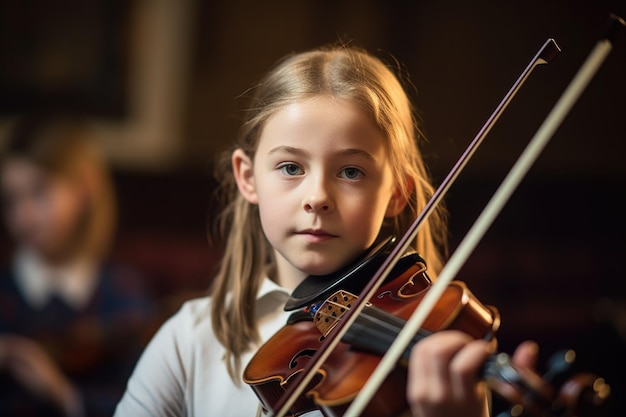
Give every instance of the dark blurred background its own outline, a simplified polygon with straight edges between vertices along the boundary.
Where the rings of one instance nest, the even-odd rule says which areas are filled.
[[[283,55],[339,40],[355,43],[398,65],[415,88],[409,91],[421,116],[429,142],[423,148],[437,184],[441,181],[538,49],[550,37],[563,49],[553,62],[536,69],[446,197],[450,212],[452,249],[460,241],[601,36],[611,12],[626,16],[624,0],[581,1],[467,2],[343,0],[312,0],[263,2],[80,0],[0,0],[0,134],[19,114],[52,106],[90,117],[114,168],[121,220],[113,256],[141,268],[150,278],[154,296],[161,302],[163,318],[172,313],[185,298],[204,293],[220,253],[220,244],[208,245],[205,231],[213,216],[214,160],[234,137],[239,119],[236,98]],[[605,377],[614,388],[618,413],[623,404],[626,343],[626,277],[622,269],[626,230],[624,196],[626,185],[626,36],[622,36],[585,92],[457,278],[465,281],[482,302],[497,306],[503,319],[499,335],[501,350],[509,352],[522,340],[530,338],[540,342],[542,361],[559,348],[576,348],[579,367]],[[7,259],[12,248],[3,229],[0,239],[0,260]]]

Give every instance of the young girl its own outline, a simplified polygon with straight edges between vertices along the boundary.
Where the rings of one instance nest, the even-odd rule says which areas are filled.
[[[421,138],[409,100],[398,80],[382,61],[357,48],[343,45],[326,47],[285,57],[256,87],[236,146],[229,159],[234,175],[225,176],[224,189],[227,205],[220,222],[227,233],[226,253],[213,285],[211,296],[187,302],[159,331],[141,357],[116,412],[117,417],[146,416],[254,416],[260,407],[252,389],[241,381],[241,372],[258,347],[285,324],[289,314],[282,309],[291,292],[306,276],[330,274],[352,262],[377,241],[394,233],[400,236],[434,192],[415,141]],[[474,376],[489,353],[488,344],[455,331],[438,333],[419,343],[411,358],[407,396],[416,416],[481,416],[487,414],[486,389]],[[446,241],[445,212],[440,208],[430,217],[415,240],[415,248],[425,259],[433,277],[443,266]],[[530,363],[532,354],[530,346],[516,361]]]
[[[0,153],[0,185],[4,221],[16,247],[10,264],[0,270],[0,416],[110,416],[121,396],[127,379],[145,343],[144,332],[152,318],[152,302],[136,272],[109,261],[109,249],[114,231],[116,210],[113,186],[105,161],[94,144],[87,129],[72,117],[24,117],[14,126]]]

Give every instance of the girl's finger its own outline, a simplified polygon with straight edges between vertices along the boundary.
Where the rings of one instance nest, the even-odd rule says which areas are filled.
[[[512,357],[512,360],[515,366],[524,368],[528,368],[532,369],[536,368],[538,357],[539,348],[536,342],[532,341],[525,341],[520,344],[516,349]]]
[[[441,401],[448,397],[451,389],[449,366],[452,359],[472,338],[466,334],[458,331],[445,331],[436,333],[421,341],[413,348],[409,365],[409,379],[407,387],[409,400],[422,401],[426,399],[435,402]]]
[[[476,395],[477,384],[480,379],[480,370],[487,359],[492,353],[493,347],[486,340],[477,339],[470,342],[457,353],[452,359],[449,370],[450,374],[450,380],[453,392],[456,398],[461,398],[469,396]]]

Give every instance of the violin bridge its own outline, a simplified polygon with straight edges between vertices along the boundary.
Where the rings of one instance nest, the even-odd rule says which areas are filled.
[[[328,298],[318,309],[314,316],[314,321],[317,327],[324,336],[327,336],[330,332],[338,323],[341,316],[350,309],[353,302],[357,300],[357,296],[347,291],[339,290]]]

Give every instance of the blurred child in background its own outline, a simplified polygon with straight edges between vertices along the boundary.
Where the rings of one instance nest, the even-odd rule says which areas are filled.
[[[77,120],[69,118],[24,118],[13,127],[3,146],[0,140],[0,188],[5,225],[14,245],[12,261],[0,270],[0,415],[5,416],[110,416],[123,391],[127,379],[149,335],[153,308],[140,276],[133,270],[109,261],[109,252],[115,229],[116,205],[113,187],[106,163],[93,143],[87,129]]]

